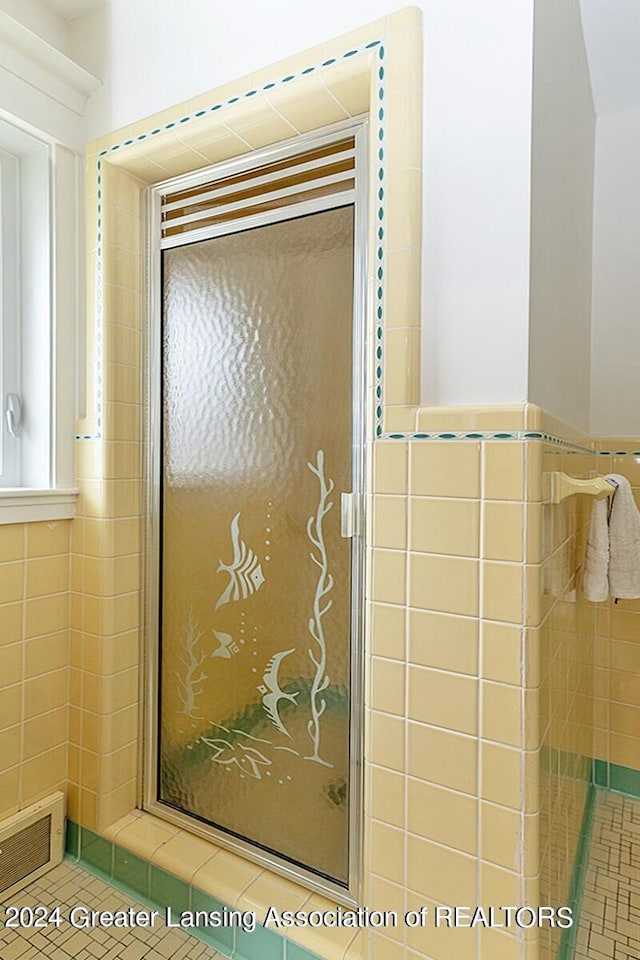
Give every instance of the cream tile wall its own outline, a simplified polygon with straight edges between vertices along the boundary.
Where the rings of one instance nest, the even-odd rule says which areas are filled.
[[[598,756],[621,757],[640,703],[624,677],[639,608],[593,610],[575,591],[583,554],[586,508],[580,497],[554,508],[545,501],[544,474],[554,469],[585,476],[598,467],[588,453],[522,436],[525,430],[563,431],[530,404],[498,408],[416,408],[419,318],[421,88],[419,11],[408,9],[279,65],[282,74],[336,58],[331,70],[299,81],[308,109],[281,87],[249,105],[161,134],[164,124],[274,79],[273,67],[92,144],[88,159],[89,410],[78,445],[79,513],[74,522],[0,527],[0,676],[3,680],[0,783],[7,813],[68,779],[69,817],[232,904],[322,904],[321,897],[135,809],[139,793],[141,610],[143,524],[141,199],[143,186],[370,108],[385,70],[386,195],[383,395],[386,431],[514,431],[508,439],[382,439],[374,444],[370,512],[366,707],[364,900],[372,907],[402,911],[438,904],[565,903],[585,795],[586,761],[592,755],[591,714],[595,692]],[[371,960],[531,960],[555,956],[556,940],[537,931],[413,929],[402,926],[366,936],[343,930],[299,933],[300,942],[328,959],[367,957]],[[346,59],[346,51],[386,36],[385,65],[369,52]],[[372,209],[371,263],[382,238]],[[377,303],[378,277],[370,277],[371,303]]]
[[[620,600],[616,603],[611,598],[608,602],[595,605],[596,640],[595,743],[594,754],[597,758],[640,771],[640,642],[640,601]],[[612,438],[597,441],[599,473],[619,473],[630,481],[637,504],[640,504],[640,453],[635,457],[632,451],[640,451],[640,440],[632,438]]]
[[[392,902],[406,911],[419,905],[529,903],[538,896],[537,832],[539,804],[536,792],[525,783],[526,769],[536,770],[540,744],[528,716],[536,716],[539,688],[537,670],[527,669],[526,658],[536,660],[537,648],[529,635],[522,592],[527,588],[525,505],[526,444],[518,441],[385,440],[375,444],[373,562],[372,649],[369,703],[369,816],[368,903],[380,909]],[[494,930],[417,929],[390,930],[372,937],[372,957],[484,958],[534,956],[535,939]]]
[[[86,439],[77,443],[77,468],[80,496],[72,533],[69,762],[69,817],[92,829],[101,829],[136,806],[138,783],[138,753],[140,713],[142,488],[142,397],[141,258],[140,183],[114,167],[100,181],[102,217],[106,225],[104,236],[104,300],[102,412],[101,439]],[[90,270],[95,269],[95,261],[90,257]]]
[[[234,905],[246,901],[264,906],[283,895],[276,877],[211,844],[198,850],[196,874],[192,837],[133,809],[138,795],[140,619],[140,569],[142,534],[141,270],[140,217],[142,186],[366,109],[378,95],[381,68],[385,73],[386,215],[382,229],[372,208],[371,263],[384,236],[385,300],[378,302],[379,276],[370,277],[370,300],[384,316],[384,424],[386,430],[513,430],[512,439],[382,439],[374,445],[369,559],[366,715],[364,900],[373,907],[403,911],[427,904],[535,904],[545,883],[548,895],[564,889],[558,849],[569,855],[581,800],[566,759],[586,735],[581,713],[591,693],[581,675],[572,687],[577,645],[577,606],[567,596],[576,563],[579,526],[570,509],[552,512],[544,505],[542,475],[550,462],[540,440],[524,441],[521,431],[540,429],[540,411],[525,404],[499,409],[417,410],[419,302],[420,68],[419,13],[410,9],[279,66],[282,74],[337,57],[335,66],[318,77],[296,79],[315,110],[301,111],[293,93],[276,90],[265,99],[159,135],[163,125],[273,79],[274,73],[255,75],[93,144],[88,159],[90,335],[94,363],[89,371],[91,407],[77,451],[81,502],[72,537],[69,743],[70,817]],[[533,960],[539,948],[537,931],[413,929],[402,926],[364,936],[349,931],[295,932],[301,943],[329,960],[346,957],[482,960]],[[362,48],[383,33],[387,39],[384,65],[371,52],[345,59],[349,47]],[[310,904],[322,900],[294,884],[285,895]],[[552,837],[539,826],[547,812],[565,829]],[[554,776],[540,779],[541,757],[554,754]],[[371,357],[377,349],[377,336],[370,331]]]
[[[46,522],[0,525],[0,819],[56,790],[64,790],[67,773],[67,753],[69,657],[69,552],[70,521]]]
[[[138,798],[140,620],[141,482],[142,472],[140,207],[143,187],[171,176],[369,109],[371,97],[394,135],[385,166],[386,220],[380,225],[375,204],[371,212],[371,243],[379,245],[385,233],[385,253],[393,258],[394,272],[387,270],[386,303],[390,319],[385,336],[386,365],[383,384],[387,406],[415,402],[418,386],[419,268],[419,124],[403,122],[421,117],[420,13],[410,9],[270,69],[267,74],[245,78],[90,146],[88,161],[89,327],[89,407],[78,448],[80,503],[72,540],[72,566],[69,813],[76,822],[110,835],[140,853],[140,838],[150,835],[144,854],[167,867],[168,846],[175,836],[177,848],[170,867],[182,876],[190,860],[192,839],[183,831],[151,830],[154,820],[143,814],[129,830],[128,817]],[[279,881],[260,868],[210,844],[197,884],[233,905],[252,890],[253,902],[268,904]],[[301,933],[304,945],[328,958],[363,956],[363,937],[344,930]],[[392,505],[383,498],[376,507],[380,536],[390,549],[381,549],[376,575],[392,585],[405,544],[394,539]],[[328,59],[336,67],[238,104],[246,90]],[[390,710],[404,710],[404,673],[383,664],[381,696]],[[187,114],[198,114],[199,121],[153,138],[148,132]],[[232,98],[234,109],[203,117],[203,108]],[[367,45],[385,36],[385,62]],[[298,887],[295,899],[313,904],[322,899]],[[378,858],[389,833],[385,824],[371,856]],[[385,74],[388,101],[378,104],[378,89]],[[371,164],[378,178],[377,129]],[[404,601],[391,586],[389,602]],[[359,56],[345,57],[352,47],[360,50]],[[371,291],[374,303],[376,279],[372,276]],[[114,143],[124,144],[120,152],[110,149]],[[395,674],[387,690],[387,673]]]
[[[530,568],[540,587],[539,610],[528,631],[531,650],[539,651],[537,657],[532,656],[528,667],[538,671],[530,686],[538,693],[538,727],[536,736],[534,712],[529,719],[529,734],[540,746],[539,841],[541,903],[555,905],[567,903],[591,771],[593,700],[594,617],[591,605],[585,601],[579,589],[591,503],[588,497],[572,497],[555,506],[545,501],[543,477],[556,469],[578,478],[586,478],[596,473],[596,459],[590,452],[549,444],[539,444],[529,449],[527,476],[529,495],[527,504]],[[561,932],[557,929],[540,930],[540,960],[554,960],[558,951]]]

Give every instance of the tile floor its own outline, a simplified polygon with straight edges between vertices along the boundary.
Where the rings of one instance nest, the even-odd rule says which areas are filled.
[[[12,896],[7,902],[0,904],[0,960],[110,960],[212,960],[223,956],[195,938],[179,930],[167,929],[161,917],[155,918],[153,927],[75,929],[68,921],[69,913],[73,907],[86,906],[91,910],[112,911],[133,909],[149,912],[149,909],[85,871],[74,863],[64,861],[61,865]],[[59,905],[62,922],[59,927],[9,929],[4,925],[7,905],[26,907],[41,905],[53,908]]]
[[[598,790],[596,797],[593,826],[584,884],[574,960],[640,960],[640,801],[607,791]]]

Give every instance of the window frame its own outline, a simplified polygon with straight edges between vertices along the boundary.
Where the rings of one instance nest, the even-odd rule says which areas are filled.
[[[0,396],[1,414],[0,437],[0,487],[13,485],[19,474],[19,456],[18,443],[9,434],[5,413],[8,394],[21,395],[19,338],[20,314],[20,273],[19,158],[0,146]]]
[[[0,481],[0,524],[30,521],[64,519],[74,517],[78,492],[75,486],[74,453],[75,436],[78,309],[80,301],[79,262],[80,158],[75,152],[18,119],[4,113],[0,115],[0,151],[15,158],[17,167],[15,204],[20,235],[16,284],[18,307],[11,318],[5,311],[2,334],[8,349],[2,355],[14,365],[15,377],[3,383],[0,406],[2,445],[10,449],[5,411],[7,392],[19,394],[23,418],[20,442],[15,442],[13,474]]]

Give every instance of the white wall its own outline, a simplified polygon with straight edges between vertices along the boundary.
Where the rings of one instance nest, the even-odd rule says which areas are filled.
[[[423,394],[425,401],[449,404],[512,402],[526,400],[529,275],[529,219],[531,80],[533,0],[421,0],[424,17],[425,65],[424,315],[425,351]],[[232,5],[206,0],[111,0],[71,25],[74,59],[103,79],[104,87],[90,99],[86,129],[92,138],[405,6],[402,0],[327,0],[312,10],[295,0],[240,0]]]
[[[66,21],[55,13],[40,0],[0,0],[0,9],[21,23],[34,33],[61,52],[67,56],[70,52],[70,44],[69,27]]]
[[[640,108],[599,118],[597,125],[595,179],[591,422],[593,435],[640,437]]]
[[[585,434],[589,431],[592,226],[595,118],[586,53],[583,41],[578,0],[536,0],[534,38],[533,141],[532,163],[531,296],[529,364],[529,399]]]
[[[87,93],[96,87],[96,81],[70,59],[70,32],[68,23],[49,9],[39,0],[0,0],[0,114],[9,121],[14,120],[38,133],[82,151],[86,138],[85,126],[83,117]]]

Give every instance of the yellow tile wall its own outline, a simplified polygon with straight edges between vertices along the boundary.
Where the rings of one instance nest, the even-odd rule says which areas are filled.
[[[366,703],[365,902],[406,911],[424,903],[531,903],[540,880],[538,853],[540,732],[539,703],[545,701],[541,666],[542,626],[554,606],[551,588],[572,558],[572,538],[556,522],[554,550],[543,520],[541,444],[516,441],[382,441],[374,445],[370,541]],[[130,814],[137,797],[140,636],[139,580],[142,536],[140,200],[142,186],[316,125],[367,110],[376,59],[369,53],[312,78],[298,81],[313,99],[315,115],[297,110],[294,84],[270,97],[267,111],[244,108],[162,136],[103,160],[101,179],[104,254],[102,303],[90,303],[90,318],[102,304],[105,319],[101,342],[105,373],[102,438],[77,444],[81,497],[72,537],[69,744],[69,815],[229,902],[264,904],[286,897],[317,904],[324,899],[295,885],[282,890],[282,881],[260,868],[144,814]],[[538,415],[525,404],[495,410],[421,411],[414,406],[418,392],[420,137],[421,92],[419,13],[409,9],[304,56],[296,69],[387,34],[385,121],[388,136],[384,393],[386,429],[428,429],[441,416],[439,429],[526,430]],[[301,943],[329,960],[350,957],[427,960],[534,957],[535,934],[402,928],[364,937],[343,931],[301,932]],[[89,158],[89,292],[95,293],[95,163],[99,151],[176,117],[176,110],[96,142]],[[273,76],[273,71],[233,83],[213,99],[236,95]],[[211,104],[209,94],[179,108],[184,114]],[[90,408],[83,432],[93,433],[97,411]],[[554,717],[567,705],[564,687]],[[579,729],[572,713],[564,728]]]
[[[142,533],[142,373],[140,181],[115,167],[108,167],[101,179],[104,229],[104,403],[100,439],[78,440],[76,456],[80,494],[71,545],[71,602],[69,772],[68,808],[70,818],[92,829],[101,830],[134,808],[138,797],[140,704]],[[95,271],[95,250],[89,262],[89,271]]]
[[[610,600],[605,603],[595,604],[596,645],[595,656],[596,691],[595,696],[595,745],[594,754],[597,758],[640,771],[640,636],[640,600]],[[602,474],[615,473],[626,477],[631,484],[636,503],[640,505],[640,458],[629,454],[640,449],[640,438],[609,438],[596,441],[598,472]]]
[[[69,556],[70,520],[0,525],[0,819],[57,790],[64,790],[67,776],[69,653]]]
[[[102,423],[98,424],[96,367],[90,365],[88,416],[81,426],[82,434],[100,433],[100,440],[86,439],[78,443],[79,512],[73,528],[69,752],[69,811],[74,820],[103,832],[118,830],[136,803],[140,642],[141,458],[140,198],[143,185],[229,156],[368,109],[371,92],[377,93],[377,55],[369,52],[349,61],[340,59],[345,51],[385,35],[387,88],[386,121],[395,132],[387,166],[386,247],[395,264],[386,289],[390,321],[386,335],[386,404],[405,405],[416,400],[418,386],[420,151],[421,84],[419,11],[409,9],[267,71],[237,82],[92,145],[88,159],[89,353],[103,356]],[[335,69],[303,79],[225,112],[223,121],[213,117],[103,159],[99,185],[95,178],[98,151],[188,113],[331,56],[339,58]],[[245,887],[263,885],[252,903],[278,898],[277,877],[209,844],[210,862],[203,865],[198,884],[234,904]],[[406,541],[397,538],[399,503],[381,487],[375,510],[376,561],[373,567],[381,593],[405,564]],[[382,645],[372,675],[380,702],[398,721],[406,712],[405,663],[388,661],[405,654]],[[351,930],[304,933],[304,944],[329,958],[362,956],[366,944]],[[405,859],[399,830],[381,821],[371,856],[376,863],[388,845],[394,846],[395,879],[402,882]],[[102,298],[96,302],[97,190],[102,196]],[[168,830],[179,838],[169,868],[183,873],[190,839],[183,831]],[[132,830],[118,834],[118,843],[135,845],[152,819],[143,814]],[[167,867],[170,838],[164,837],[144,853]],[[321,905],[323,899],[300,888],[301,901]],[[101,336],[96,333],[93,317],[102,308],[104,319]],[[387,598],[390,605],[402,600],[392,585]],[[393,799],[380,811],[393,818]]]
[[[587,509],[580,497],[554,508],[545,502],[543,474],[554,469],[588,476],[595,458],[536,440],[383,440],[374,445],[366,695],[365,896],[369,906],[401,911],[441,903],[565,903],[585,793],[585,757],[590,756],[595,667],[596,754],[622,763],[640,705],[625,675],[635,664],[631,643],[640,606],[595,611],[574,592],[579,579]],[[79,510],[74,522],[0,527],[0,676],[5,684],[0,715],[0,784],[8,812],[68,780],[69,816],[233,904],[325,903],[324,899],[139,811],[132,812],[138,798],[140,603],[143,514],[141,206],[142,186],[367,109],[375,59],[367,54],[366,70],[354,59],[306,81],[307,110],[288,92],[274,91],[262,112],[252,106],[161,137],[104,160],[100,185],[95,181],[96,152],[176,117],[176,109],[93,144],[88,161],[89,354],[103,354],[101,437],[78,442]],[[418,12],[409,9],[280,65],[283,74],[387,35],[387,267],[384,395],[386,430],[540,430],[545,416],[530,404],[499,408],[415,409],[418,388],[420,151],[421,83]],[[365,937],[343,931],[306,932],[300,940],[327,959],[368,956],[372,960],[493,960],[554,955],[555,941],[548,934],[399,928]],[[102,192],[103,300],[95,299],[97,188]],[[89,437],[97,431],[96,366],[89,364],[89,414],[81,428]],[[215,93],[221,100],[274,77],[271,68]],[[184,114],[211,104],[209,93],[180,108]],[[97,309],[105,311],[100,339],[93,322]]]
[[[594,613],[580,592],[581,577],[591,503],[588,497],[574,496],[555,506],[546,501],[544,475],[557,470],[578,478],[593,476],[597,469],[596,456],[586,451],[541,442],[528,450],[526,479],[528,498],[526,506],[527,544],[533,582],[539,585],[538,616],[527,629],[528,641],[536,652],[538,674],[532,678],[531,687],[537,695],[537,731],[534,710],[528,721],[530,735],[536,738],[540,749],[539,812],[539,886],[541,903],[560,905],[567,901],[587,793],[593,747],[593,687]],[[542,929],[539,936],[540,960],[554,960],[559,949],[559,931]]]
[[[525,725],[526,712],[537,715],[539,671],[525,662],[538,656],[526,623],[526,444],[520,441],[424,440],[387,440],[374,444],[375,530],[393,529],[393,543],[388,537],[373,554],[373,565],[382,559],[384,574],[373,578],[372,647],[374,657],[369,689],[369,817],[368,900],[380,904],[392,895],[405,911],[421,904],[530,902],[529,885],[538,878],[537,833],[539,805],[536,790],[524,782],[523,769],[536,770],[540,743]],[[489,930],[387,930],[386,939],[374,939],[371,956],[477,958],[500,949],[505,956],[520,957],[520,949],[530,949],[526,937],[504,935],[498,942]]]

